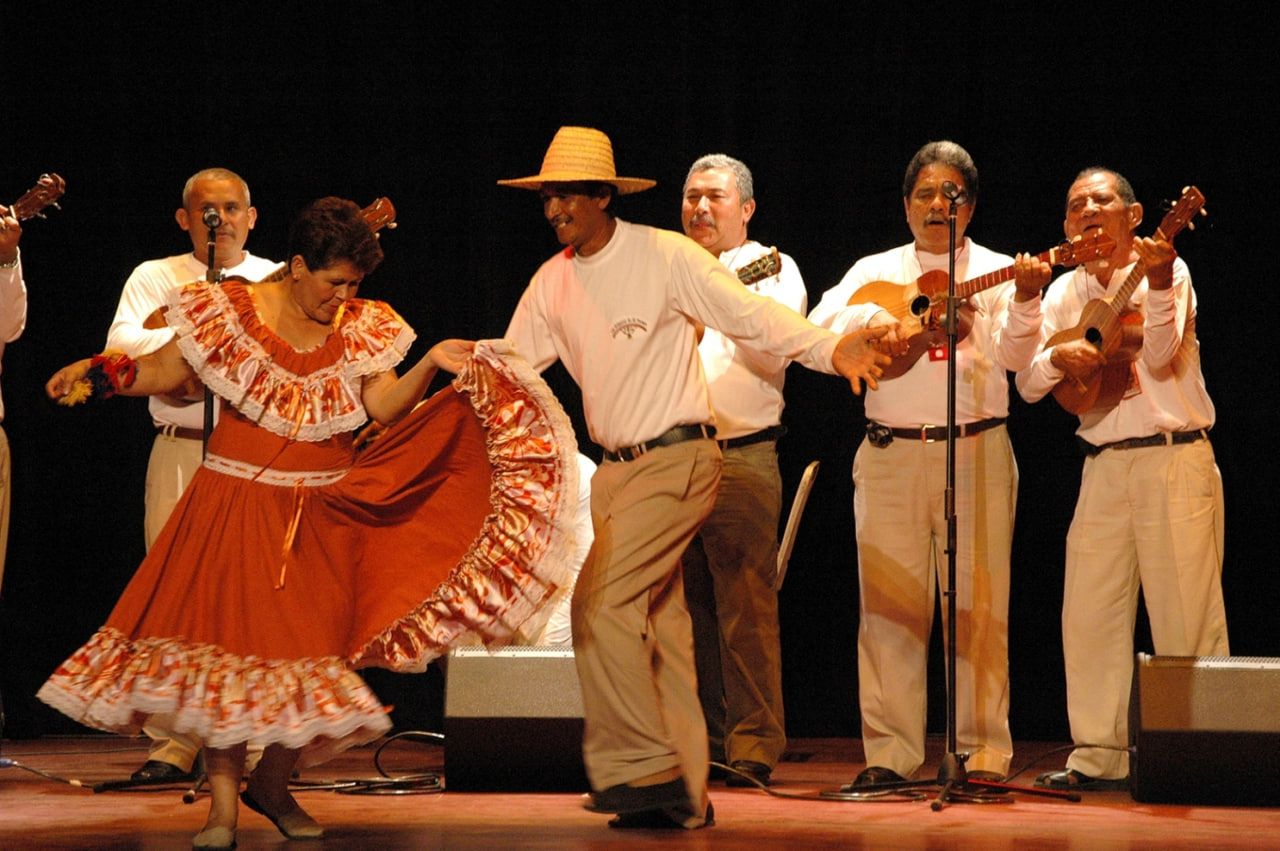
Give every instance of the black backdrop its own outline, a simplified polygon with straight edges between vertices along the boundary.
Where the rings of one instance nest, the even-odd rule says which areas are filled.
[[[557,247],[534,195],[495,186],[495,179],[534,173],[557,126],[587,123],[611,134],[622,174],[657,178],[657,189],[623,199],[623,217],[676,229],[683,171],[698,154],[722,150],[744,159],[755,171],[759,205],[751,235],[796,257],[814,304],[858,256],[907,241],[898,185],[909,155],[930,138],[955,138],[972,152],[982,173],[982,195],[970,234],[999,251],[1042,250],[1060,238],[1064,192],[1076,170],[1100,162],[1127,173],[1148,210],[1146,233],[1185,183],[1196,183],[1207,195],[1213,226],[1178,238],[1197,284],[1204,369],[1220,418],[1213,437],[1228,496],[1225,592],[1234,654],[1280,655],[1273,624],[1280,586],[1265,539],[1273,473],[1275,379],[1265,338],[1265,230],[1253,221],[1275,211],[1263,133],[1275,120],[1263,57],[1276,29],[1245,6],[1182,3],[1033,11],[1033,4],[372,3],[210,3],[207,25],[197,4],[22,3],[0,0],[0,197],[15,198],[45,169],[69,180],[63,211],[27,225],[22,250],[31,303],[26,334],[5,351],[3,386],[14,465],[12,531],[1,611],[0,683],[14,737],[75,728],[31,697],[49,671],[100,624],[142,555],[142,484],[151,435],[142,399],[67,412],[44,401],[41,384],[58,365],[101,348],[124,278],[137,262],[190,247],[172,219],[183,180],[200,167],[224,164],[248,178],[261,217],[248,247],[279,259],[291,214],[315,196],[392,197],[402,226],[384,237],[387,260],[361,292],[394,303],[426,341],[499,335],[530,273]],[[792,735],[856,735],[856,580],[849,471],[863,410],[840,380],[793,367],[788,377],[784,477],[792,485],[811,458],[823,465],[781,599],[786,699]],[[1032,407],[1015,400],[1010,427],[1022,471],[1011,611],[1012,723],[1017,738],[1067,737],[1059,628],[1064,538],[1079,480],[1072,421],[1049,401]],[[427,680],[377,679],[407,711],[436,697]],[[585,439],[577,391],[557,366],[547,374]],[[930,729],[943,730],[941,675],[935,650]],[[1233,382],[1233,361],[1248,364],[1245,379]]]

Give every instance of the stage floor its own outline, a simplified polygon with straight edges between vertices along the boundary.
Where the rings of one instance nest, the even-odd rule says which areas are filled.
[[[1125,792],[1092,793],[1075,803],[1015,795],[1011,804],[954,804],[933,812],[929,799],[877,803],[795,799],[712,783],[717,825],[697,832],[609,830],[606,817],[583,811],[578,793],[440,793],[388,796],[338,794],[331,791],[300,791],[299,800],[327,829],[325,841],[306,843],[307,848],[445,849],[550,848],[565,851],[611,847],[743,848],[982,849],[1280,848],[1280,823],[1276,809],[1139,804]],[[184,849],[204,822],[207,798],[184,804],[182,787],[95,793],[86,788],[102,781],[127,777],[146,755],[142,741],[109,737],[78,737],[3,742],[3,757],[65,779],[79,779],[81,788],[45,778],[16,766],[0,768],[0,849]],[[774,774],[779,795],[803,795],[847,784],[862,767],[860,742],[848,739],[795,739]],[[379,763],[389,772],[443,772],[443,753],[439,748],[399,740],[383,750]],[[302,773],[304,782],[379,777],[371,746]],[[1038,772],[1060,767],[1064,758],[1051,743],[1019,743],[1014,770],[1036,760],[1015,782],[1030,783]],[[240,849],[277,848],[287,843],[264,818],[242,809],[238,839]],[[925,774],[934,773],[944,742],[930,740],[932,760]]]

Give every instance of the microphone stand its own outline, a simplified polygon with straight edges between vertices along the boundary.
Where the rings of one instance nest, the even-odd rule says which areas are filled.
[[[222,277],[222,270],[215,265],[217,229],[222,225],[221,218],[217,212],[211,209],[204,212],[203,221],[207,229],[207,269],[205,278],[208,283],[219,283]],[[214,425],[214,399],[212,393],[206,385],[204,392],[202,442],[202,460],[207,459],[208,444]]]

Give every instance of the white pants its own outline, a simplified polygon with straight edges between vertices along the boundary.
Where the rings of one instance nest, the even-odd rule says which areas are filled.
[[[1195,656],[1229,654],[1225,612],[1220,580],[1223,561],[1223,491],[1211,444],[1206,440],[1187,444],[1121,450],[1112,448],[1085,460],[1075,515],[1068,535],[1062,624],[1068,707],[1072,737],[1075,743],[1128,746],[1128,712],[1134,664],[1133,634],[1140,585],[1147,606],[1155,654]],[[1066,766],[1092,777],[1122,778],[1128,775],[1128,754],[1114,750],[1076,749]]]
[[[886,767],[908,778],[923,765],[927,704],[927,657],[937,589],[945,590],[947,579],[945,496],[946,443],[896,438],[886,448],[864,441],[856,455],[853,471],[860,596],[858,668],[863,741],[867,765]],[[1008,773],[1013,743],[1008,723],[1009,693],[1007,635],[1011,544],[1017,486],[1017,470],[1006,428],[1002,425],[957,441],[956,474],[957,566],[956,735],[958,752],[971,754],[966,769]]]

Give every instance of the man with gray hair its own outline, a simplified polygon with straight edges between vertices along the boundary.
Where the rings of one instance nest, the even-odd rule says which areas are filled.
[[[909,333],[900,323],[907,311],[888,299],[929,272],[949,269],[949,195],[962,197],[956,218],[955,276],[961,282],[1013,265],[1017,280],[980,291],[963,302],[962,312],[972,311],[972,328],[956,345],[956,523],[956,740],[959,751],[969,753],[968,775],[983,780],[1003,779],[1011,761],[1007,635],[1011,544],[1018,475],[1007,430],[1008,392],[1006,373],[1026,367],[1037,351],[1041,322],[1040,293],[1052,270],[1034,257],[1009,257],[986,249],[965,236],[978,194],[978,172],[969,153],[952,141],[924,145],[909,163],[902,186],[904,213],[914,241],[858,261],[809,316],[813,323],[840,331],[883,324],[894,326],[893,338]],[[867,434],[856,454],[853,471],[860,600],[858,648],[860,702],[866,767],[853,786],[899,781],[915,773],[924,762],[928,649],[937,591],[947,592],[946,439],[949,352],[944,338],[911,364],[894,363],[906,369],[866,398]],[[859,290],[874,289],[879,303]]]
[[[789,360],[744,346],[715,330],[699,326],[699,354],[708,386],[724,467],[713,510],[683,555],[685,593],[693,624],[700,701],[706,718],[712,759],[728,763],[735,772],[727,775],[727,786],[748,786],[752,779],[765,784],[786,746],[782,690],[777,597],[773,587],[776,572],[781,491],[776,442],[782,433],[783,382]],[[807,292],[794,260],[747,238],[748,224],[756,209],[751,171],[741,161],[723,154],[710,154],[695,160],[686,177],[681,214],[683,231],[735,273],[748,291],[770,298],[803,315],[807,307]]]
[[[207,168],[191,176],[183,187],[182,206],[174,214],[179,227],[190,235],[191,252],[141,263],[127,279],[105,346],[135,358],[154,352],[170,341],[175,333],[166,324],[147,321],[156,311],[167,304],[168,295],[182,286],[207,276],[208,213],[216,214],[214,263],[226,273],[257,281],[269,275],[279,264],[245,252],[245,243],[257,220],[246,183],[240,176],[225,168]],[[203,392],[196,392],[183,396],[151,396],[149,406],[156,433],[146,475],[145,494],[145,532],[147,549],[153,544],[202,461]],[[146,762],[133,779],[155,781],[189,779],[201,743],[193,737],[155,739]]]

